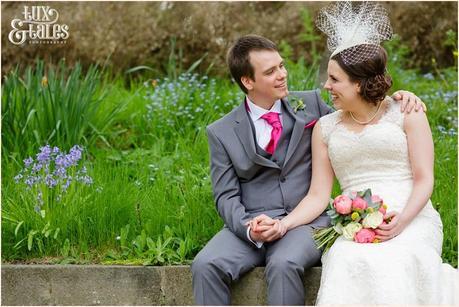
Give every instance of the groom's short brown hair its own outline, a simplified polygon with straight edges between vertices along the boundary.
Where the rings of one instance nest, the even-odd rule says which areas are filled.
[[[254,80],[254,69],[250,62],[249,55],[251,51],[267,50],[278,51],[276,44],[267,38],[260,36],[251,34],[240,37],[229,49],[227,55],[227,64],[233,78],[244,92],[247,93],[247,90],[241,81],[241,77],[245,76]]]

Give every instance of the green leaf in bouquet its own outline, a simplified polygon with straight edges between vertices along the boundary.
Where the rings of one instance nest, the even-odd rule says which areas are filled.
[[[352,220],[351,216],[350,215],[346,215],[345,217],[344,215],[344,222],[351,222]]]
[[[330,218],[333,224],[333,221],[336,221],[340,216],[340,215],[336,213],[332,215],[331,214]]]
[[[344,216],[340,215],[336,215],[338,216],[335,218],[331,218],[331,224],[334,226],[340,223],[342,224],[344,220]]]
[[[373,203],[371,201],[372,192],[371,194],[371,189],[367,189],[362,193],[361,197],[369,204]]]
[[[339,223],[343,224],[345,220],[345,217],[347,216],[340,215],[339,218],[336,219],[336,222]]]
[[[327,215],[331,217],[333,215],[337,214],[335,209],[334,208],[326,211]]]
[[[374,209],[374,210],[378,210],[380,206],[379,205],[378,203],[368,203],[368,207],[370,207]]]

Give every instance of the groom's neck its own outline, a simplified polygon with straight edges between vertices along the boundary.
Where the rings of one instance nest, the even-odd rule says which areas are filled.
[[[270,110],[273,106],[277,99],[270,99],[259,97],[253,96],[255,95],[250,95],[250,92],[247,96],[250,100],[251,102],[260,107],[267,110]]]

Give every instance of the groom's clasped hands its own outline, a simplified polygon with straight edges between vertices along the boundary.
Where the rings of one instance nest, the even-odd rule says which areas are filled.
[[[287,231],[287,227],[278,219],[273,219],[263,213],[249,221],[246,225],[250,227],[250,236],[254,241],[261,242],[270,242],[274,241],[283,237]]]

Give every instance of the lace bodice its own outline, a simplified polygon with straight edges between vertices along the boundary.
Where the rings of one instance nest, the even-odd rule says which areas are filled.
[[[412,174],[409,160],[407,139],[403,127],[404,114],[400,112],[400,105],[387,96],[388,105],[379,121],[373,125],[368,125],[360,132],[354,132],[347,129],[341,122],[343,111],[338,111],[323,117],[320,120],[323,140],[328,146],[329,157],[336,176],[343,191],[353,190],[370,187],[371,183],[412,181]]]

